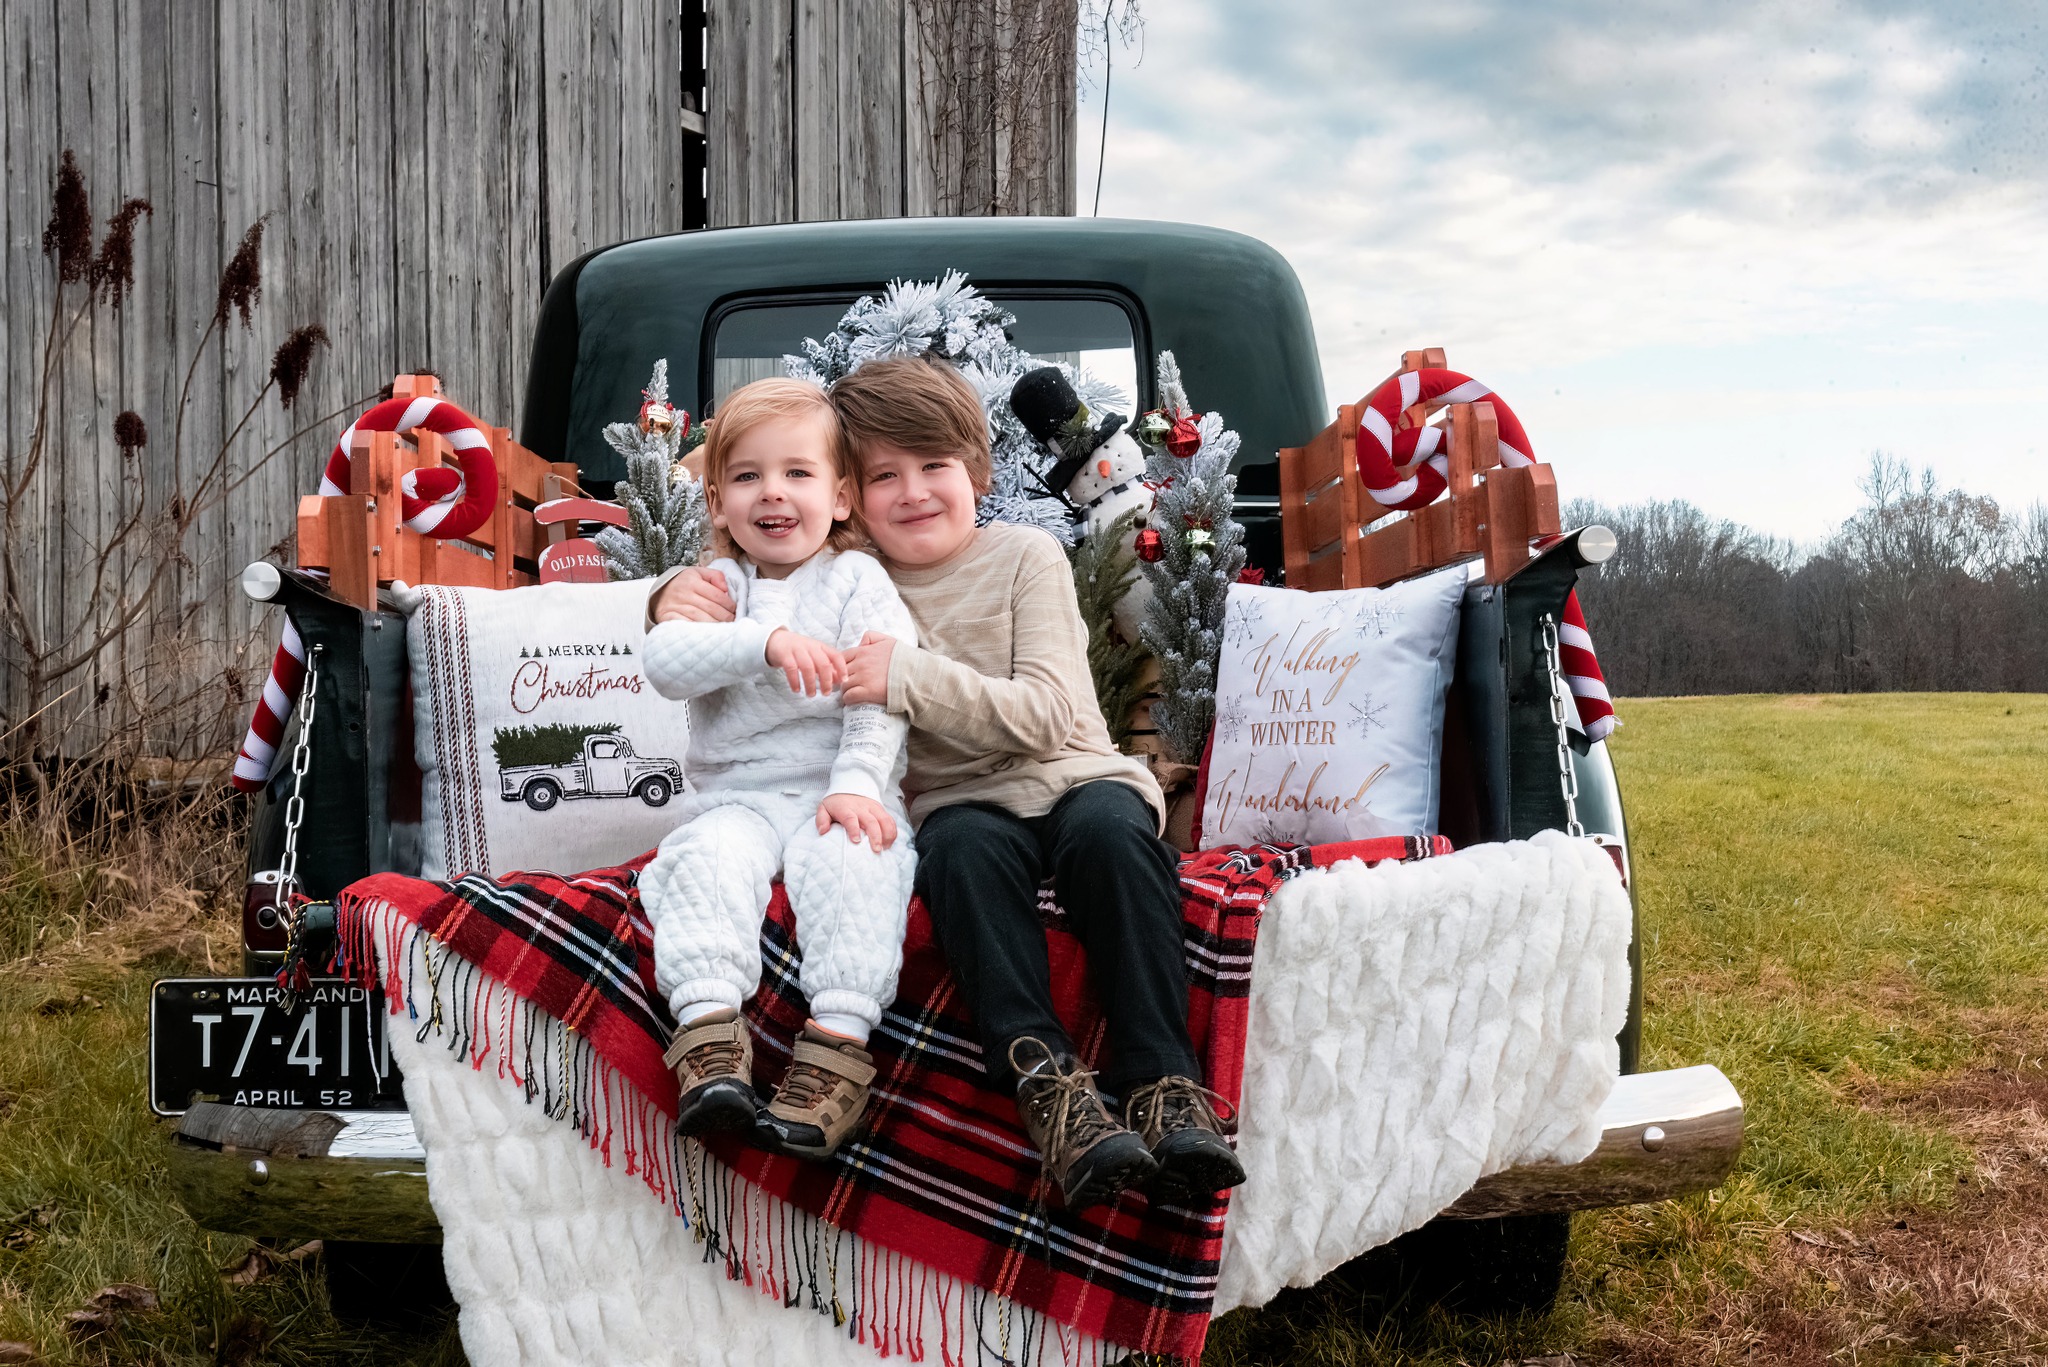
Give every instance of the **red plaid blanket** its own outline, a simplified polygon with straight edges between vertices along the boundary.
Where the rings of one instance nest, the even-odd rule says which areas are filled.
[[[1073,1214],[1051,1195],[1009,1096],[989,1088],[972,1027],[919,904],[912,907],[899,990],[871,1044],[879,1073],[873,1106],[860,1131],[824,1164],[771,1156],[730,1138],[710,1143],[728,1185],[722,1189],[698,1147],[673,1140],[676,1082],[660,1059],[672,1025],[654,990],[651,934],[634,887],[643,860],[572,877],[533,872],[439,884],[383,874],[357,882],[338,898],[344,968],[377,987],[376,927],[382,926],[386,997],[394,1013],[432,1003],[419,1035],[438,1030],[456,1055],[494,1064],[532,1100],[576,1127],[610,1163],[615,1154],[704,1231],[735,1277],[767,1265],[762,1291],[873,1327],[883,1337],[890,1289],[875,1278],[820,1286],[815,1235],[762,1227],[731,1183],[749,1182],[809,1216],[1118,1345],[1192,1360],[1200,1356],[1216,1283],[1226,1199],[1155,1205],[1133,1192],[1114,1206]],[[1450,852],[1442,838],[1202,852],[1181,866],[1191,1034],[1211,1087],[1235,1104],[1241,1086],[1252,956],[1260,914],[1272,890],[1292,873],[1350,858],[1403,861]],[[777,1082],[806,1013],[788,903],[778,885],[763,924],[764,987],[748,1008],[762,1089]],[[1048,893],[1042,899],[1059,1013],[1090,1065],[1103,1046],[1103,1020],[1063,913]],[[574,1042],[566,1050],[514,1011],[493,1003],[489,981],[569,1027]],[[434,991],[404,980],[403,934],[426,934],[439,949],[424,959]]]

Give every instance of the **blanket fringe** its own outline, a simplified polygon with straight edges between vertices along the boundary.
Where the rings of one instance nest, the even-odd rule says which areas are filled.
[[[440,1037],[455,1060],[495,1074],[552,1119],[568,1123],[609,1168],[615,1157],[692,1230],[706,1264],[721,1264],[725,1276],[791,1308],[809,1308],[885,1358],[900,1356],[922,1363],[935,1347],[941,1367],[1047,1367],[1106,1367],[1109,1362],[1149,1360],[896,1251],[870,1242],[752,1184],[697,1142],[677,1135],[670,1116],[599,1055],[590,1042],[451,950],[382,899],[364,899],[342,907],[337,967],[346,977],[384,993],[389,1013],[416,1023],[416,1041]],[[937,1329],[936,1344],[928,1343],[927,1316]]]

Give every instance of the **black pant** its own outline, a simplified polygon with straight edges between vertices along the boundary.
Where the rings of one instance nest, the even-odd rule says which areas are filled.
[[[1047,872],[1086,952],[1091,977],[1106,1014],[1109,1062],[1102,1079],[1105,1089],[1117,1094],[1167,1075],[1201,1078],[1186,1026],[1187,986],[1175,849],[1156,835],[1153,811],[1136,789],[1105,779],[1071,788],[1044,816],[1024,818],[987,802],[945,807],[929,816],[919,829],[916,889],[924,898],[944,955],[973,1012],[991,1077],[1013,1083],[1008,1050],[1017,1038],[1036,1037],[1056,1052],[1076,1052],[1053,1009],[1047,941],[1037,910],[1038,887]]]

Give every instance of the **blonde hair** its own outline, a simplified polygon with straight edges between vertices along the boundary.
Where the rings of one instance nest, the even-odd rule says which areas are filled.
[[[839,552],[866,546],[869,540],[859,514],[859,469],[851,457],[836,410],[823,389],[812,383],[791,378],[768,378],[752,382],[733,391],[719,405],[715,416],[707,422],[702,454],[701,477],[708,496],[724,482],[733,448],[748,432],[768,422],[822,417],[827,427],[827,441],[835,476],[848,484],[850,517],[835,521],[825,546]],[[724,529],[714,527],[705,553],[706,561],[721,557],[738,558],[742,553]]]
[[[833,384],[829,399],[837,412],[842,438],[857,468],[871,443],[882,442],[916,454],[960,459],[977,495],[987,495],[993,481],[987,415],[976,392],[950,364],[922,356],[872,361]]]

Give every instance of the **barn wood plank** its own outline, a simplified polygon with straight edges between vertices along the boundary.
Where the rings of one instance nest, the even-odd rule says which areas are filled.
[[[439,367],[436,344],[441,339],[433,313],[431,205],[437,190],[433,179],[440,160],[435,151],[428,101],[430,38],[426,14],[433,0],[390,0],[390,57],[386,70],[386,104],[392,129],[388,183],[382,209],[391,222],[392,296],[390,353],[395,355],[395,368]]]
[[[506,40],[502,55],[503,71],[495,126],[499,131],[492,159],[493,216],[501,234],[495,248],[503,257],[502,296],[481,300],[499,376],[496,402],[478,416],[518,425],[524,396],[525,341],[532,335],[548,276],[542,253],[541,215],[547,210],[546,189],[540,178],[540,145],[546,133],[541,123],[541,0],[506,0]]]
[[[798,222],[843,218],[839,174],[848,152],[841,139],[847,130],[849,110],[841,98],[838,71],[851,18],[842,19],[847,8],[835,0],[793,0],[794,27],[793,63],[790,75],[793,108],[791,150],[793,189],[793,216]]]
[[[869,0],[842,10],[840,47],[834,73],[841,124],[836,168],[838,202],[842,218],[890,217],[900,212],[904,196],[902,146],[905,111],[901,39],[903,0]]]
[[[261,218],[266,223],[259,257],[264,286],[245,328],[238,312],[218,334],[220,435],[193,448],[194,465],[202,472],[218,459],[222,444],[249,415],[221,466],[230,481],[248,474],[232,498],[203,513],[194,528],[196,580],[182,607],[196,608],[201,637],[216,651],[238,653],[251,624],[274,615],[239,594],[208,592],[210,583],[230,583],[240,567],[264,555],[287,531],[294,490],[279,460],[250,475],[255,458],[283,436],[275,397],[257,400],[268,379],[270,356],[293,322],[296,213],[291,194],[290,139],[294,92],[287,32],[292,17],[284,8],[254,0],[219,0],[218,105],[221,246],[216,269],[227,265],[247,228]]]

